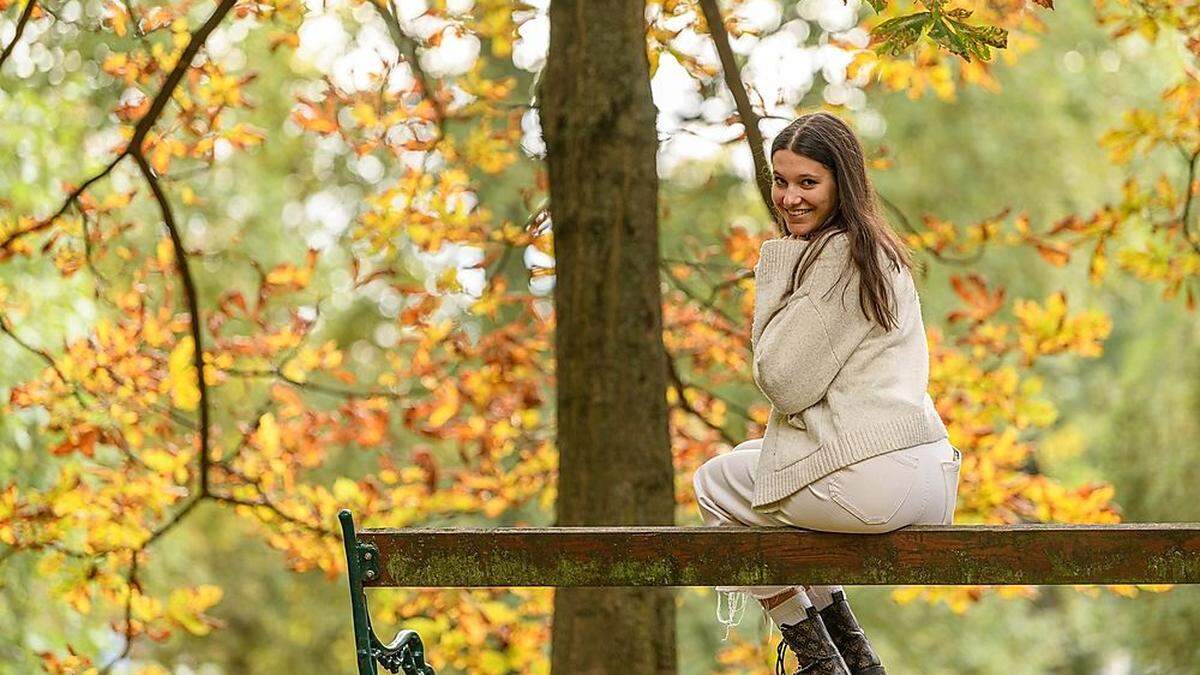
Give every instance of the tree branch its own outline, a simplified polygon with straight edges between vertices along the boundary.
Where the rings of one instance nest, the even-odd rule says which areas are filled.
[[[237,0],[222,0],[213,13],[197,31],[193,33],[175,66],[164,82],[163,86],[153,100],[148,111],[139,121],[125,153],[140,152],[142,142],[159,117],[172,96],[175,89],[186,73],[192,61],[211,33],[216,28],[235,5]]]
[[[28,0],[28,1],[18,20],[14,37],[0,54],[0,67],[2,67],[9,57],[22,36],[24,30],[30,18],[37,0]]]
[[[330,395],[351,399],[384,398],[392,400],[406,400],[411,399],[411,393],[402,393],[382,391],[361,391],[307,381],[298,381],[283,374],[281,368],[254,370],[234,368],[226,368],[224,372],[243,377],[266,378],[276,378],[292,386]]]
[[[711,36],[715,44],[725,77],[725,82],[735,101],[739,117],[743,124],[755,168],[756,183],[764,204],[781,235],[786,233],[785,227],[778,217],[772,203],[771,194],[771,173],[768,167],[764,147],[764,140],[759,127],[759,117],[753,110],[734,55],[730,46],[728,37],[716,0],[700,0],[700,5]]]
[[[1180,219],[1182,231],[1185,240],[1197,254],[1200,254],[1200,241],[1194,240],[1189,227],[1190,210],[1194,196],[1194,188],[1197,159],[1200,158],[1200,149],[1188,157],[1188,168],[1186,190],[1184,206]]]
[[[36,223],[29,227],[9,234],[0,243],[0,252],[8,251],[17,238],[46,229],[92,184],[112,171],[115,166],[135,151],[139,152],[146,135],[156,122],[173,94],[174,90],[185,74],[195,56],[210,34],[236,4],[236,0],[223,0],[206,21],[190,38],[173,70],[167,77],[161,90],[157,93],[145,115],[139,120],[129,144],[105,169],[88,180],[69,195],[54,215]]]
[[[193,365],[196,371],[197,383],[200,397],[199,408],[200,423],[199,434],[200,441],[199,460],[199,494],[206,495],[209,491],[210,403],[208,389],[204,374],[204,345],[201,330],[201,318],[197,291],[188,260],[188,255],[184,246],[167,197],[139,147],[133,154],[160,207],[164,224],[172,242],[179,275],[184,287],[186,303],[189,311],[189,324],[193,345]]]
[[[720,434],[723,439],[732,445],[737,445],[740,441],[732,437],[724,428],[708,419],[688,402],[684,394],[686,386],[679,375],[673,356],[668,353],[668,374],[677,393],[680,407],[696,417],[707,426]]]
[[[99,670],[100,675],[106,675],[111,672],[115,665],[128,656],[132,648],[133,641],[132,614],[132,598],[135,586],[139,585],[138,578],[138,566],[137,551],[132,551],[130,567],[126,580],[127,584],[127,594],[124,607],[124,628],[125,642],[121,651]]]
[[[21,347],[42,359],[55,372],[58,377],[64,384],[72,385],[58,367],[56,361],[44,350],[37,348],[26,342],[15,333],[13,328],[4,314],[0,313],[0,331],[7,335]]]
[[[430,102],[434,109],[435,119],[439,134],[439,139],[445,137],[445,123],[447,115],[444,105],[437,95],[436,90],[431,84],[431,79],[419,63],[416,41],[405,33],[400,25],[395,7],[389,0],[372,0],[372,4],[383,18],[394,43],[405,59],[420,87],[422,95]]]
[[[142,151],[142,143],[158,118],[201,47],[211,33],[236,4],[236,0],[222,0],[204,24],[191,36],[178,61],[152,102],[149,110],[138,123],[129,144],[123,154],[132,154],[159,204],[165,226],[171,239],[190,315],[189,321],[194,349],[193,358],[200,398],[199,494],[204,497],[209,491],[210,406],[208,390],[204,375],[203,346],[198,296],[188,261],[188,254],[184,246],[167,197]]]
[[[980,245],[972,255],[959,258],[947,256],[935,250],[926,248],[921,250],[925,251],[944,264],[963,266],[971,265],[980,260],[984,252],[984,246]],[[913,226],[904,212],[890,200],[881,194],[878,194],[879,199],[897,218],[903,228],[913,234],[919,234],[919,230]]]
[[[201,495],[193,498],[172,517],[156,530],[137,548],[129,550],[131,556],[130,569],[127,578],[128,591],[124,609],[125,617],[125,643],[121,652],[116,655],[100,670],[101,674],[109,673],[116,664],[128,656],[131,650],[133,642],[132,615],[132,596],[135,588],[138,584],[138,578],[139,568],[138,555],[146,549],[159,538],[179,524],[195,507],[205,497]]]
[[[284,512],[264,495],[260,488],[259,493],[260,499],[256,501],[215,494],[209,496],[216,501],[234,505],[255,508],[266,508],[285,521],[297,526],[319,536],[333,538],[337,536],[334,532],[289,515]]]
[[[22,237],[48,228],[56,220],[63,215],[66,211],[88,187],[111,172],[128,152],[124,151],[115,158],[99,173],[90,178],[84,183],[70,193],[56,212],[51,216],[35,223],[25,229],[14,231],[0,240],[0,253],[10,250],[15,241]]]

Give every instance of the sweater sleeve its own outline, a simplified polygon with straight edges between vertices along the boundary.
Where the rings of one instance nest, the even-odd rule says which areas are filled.
[[[753,345],[752,370],[756,384],[776,409],[786,415],[797,413],[819,402],[825,395],[831,382],[849,357],[875,325],[861,310],[858,295],[858,272],[850,262],[846,243],[835,238],[821,251],[798,288],[767,316]]]
[[[761,244],[758,262],[755,268],[755,299],[751,337],[751,345],[753,349],[767,324],[770,317],[786,304],[788,287],[791,275],[808,242],[800,239],[769,239]]]

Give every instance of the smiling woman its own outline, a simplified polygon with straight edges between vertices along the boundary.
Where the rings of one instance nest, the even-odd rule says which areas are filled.
[[[791,235],[807,238],[833,213],[837,200],[837,186],[832,171],[822,163],[786,148],[772,151],[773,179],[771,195],[773,204],[779,211]]]
[[[782,237],[763,242],[755,270],[755,308],[751,329],[752,377],[772,407],[765,434],[705,462],[695,473],[693,484],[704,523],[710,526],[785,526],[844,533],[881,533],[918,523],[951,524],[962,456],[948,441],[946,429],[927,391],[929,356],[924,327],[907,249],[878,213],[859,142],[839,118],[820,111],[799,118],[784,128],[772,142],[773,183],[771,197]],[[806,673],[830,675],[883,675],[884,669],[855,619],[841,586],[787,586],[717,587],[718,593],[749,593],[761,602],[783,635],[776,667],[781,669],[784,646],[791,646]]]

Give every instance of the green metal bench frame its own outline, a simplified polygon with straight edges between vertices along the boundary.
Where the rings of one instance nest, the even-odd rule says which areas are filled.
[[[372,631],[365,590],[371,587],[740,586],[806,584],[878,585],[1200,584],[1200,523],[1173,523],[965,525],[913,525],[883,534],[842,534],[783,527],[624,527],[355,529],[349,510],[339,512],[345,542],[359,675],[377,675],[376,660],[394,674],[433,675],[434,670],[424,662],[424,647],[414,630],[403,631],[387,646]]]
[[[356,536],[352,515],[349,510],[340,510],[339,515],[346,554],[358,672],[362,675],[378,675],[377,663],[392,673],[403,672],[407,675],[436,675],[435,670],[424,661],[424,646],[418,634],[412,630],[403,630],[388,644],[383,644],[373,630],[363,582],[377,577],[379,573],[379,553],[375,545],[359,541]]]

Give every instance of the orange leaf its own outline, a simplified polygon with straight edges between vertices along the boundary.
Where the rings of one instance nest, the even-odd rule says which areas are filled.
[[[1045,242],[1035,241],[1034,244],[1040,256],[1052,265],[1059,267],[1065,266],[1069,262],[1070,256],[1069,250],[1061,245],[1053,245]]]
[[[989,291],[984,278],[977,274],[972,273],[965,279],[955,276],[950,279],[954,292],[968,305],[967,309],[953,311],[947,316],[950,323],[965,319],[975,322],[981,322],[986,320],[997,312],[1003,305],[1006,292],[1003,287],[994,292]]]

